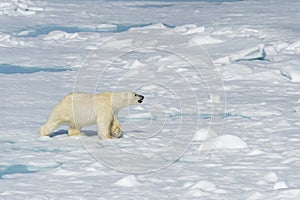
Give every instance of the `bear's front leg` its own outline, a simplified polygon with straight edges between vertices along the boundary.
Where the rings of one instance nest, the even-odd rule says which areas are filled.
[[[112,123],[112,120],[103,120],[99,119],[101,120],[97,120],[98,130],[98,137],[102,139],[112,139],[112,136],[110,135]]]
[[[112,127],[112,131],[111,133],[113,138],[120,138],[121,136],[122,135],[119,121],[116,119],[114,119]]]
[[[71,136],[81,136],[86,135],[84,133],[80,131],[80,128],[75,127],[77,126],[71,125],[70,124],[68,131],[68,135]]]

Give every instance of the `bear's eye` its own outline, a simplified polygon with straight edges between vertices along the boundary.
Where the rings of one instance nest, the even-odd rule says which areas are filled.
[[[134,95],[137,96],[137,94]]]

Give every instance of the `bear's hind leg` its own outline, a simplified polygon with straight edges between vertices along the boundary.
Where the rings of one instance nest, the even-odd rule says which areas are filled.
[[[47,122],[45,124],[40,127],[39,131],[39,135],[42,136],[48,136],[58,127],[64,123],[64,122],[57,120],[56,121],[51,123],[51,120],[47,120]]]
[[[42,136],[49,136],[50,135],[52,131],[51,131],[48,129],[47,129],[45,125],[42,125],[39,129],[39,135]]]

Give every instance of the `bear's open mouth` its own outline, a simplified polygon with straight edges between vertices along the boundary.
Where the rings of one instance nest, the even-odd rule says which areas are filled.
[[[137,101],[140,103],[142,103],[144,98],[145,97],[141,95],[137,95],[140,97],[140,100]]]

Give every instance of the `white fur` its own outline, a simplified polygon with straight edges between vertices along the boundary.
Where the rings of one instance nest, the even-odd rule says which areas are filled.
[[[51,134],[57,127],[63,124],[68,124],[69,126],[68,134],[71,136],[74,135],[83,135],[80,131],[83,127],[94,124],[98,124],[98,136],[103,139],[108,138],[117,138],[121,136],[121,132],[120,125],[118,119],[118,114],[119,110],[127,106],[137,104],[140,99],[141,101],[143,97],[132,92],[107,92],[99,94],[77,93],[72,93],[65,96],[56,106],[50,114],[46,123],[40,127],[39,134],[42,136],[47,136]]]

